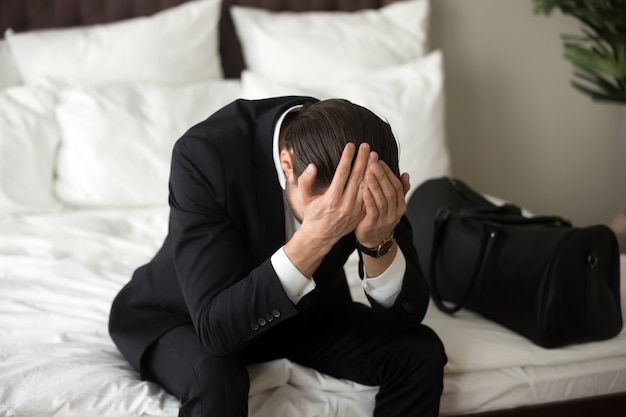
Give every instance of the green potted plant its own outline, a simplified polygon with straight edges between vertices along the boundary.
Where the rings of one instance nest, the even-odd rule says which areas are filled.
[[[535,0],[534,13],[539,14],[550,15],[555,8],[560,10],[563,14],[575,17],[582,23],[581,34],[562,36],[565,51],[563,56],[575,66],[574,78],[571,83],[573,87],[595,100],[622,103],[626,103],[626,0]]]

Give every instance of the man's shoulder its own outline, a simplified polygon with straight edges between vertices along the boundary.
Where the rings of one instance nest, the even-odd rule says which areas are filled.
[[[207,119],[208,122],[221,119],[225,117],[241,117],[253,121],[258,120],[266,116],[270,116],[282,114],[286,110],[291,107],[311,102],[320,101],[315,98],[307,96],[281,96],[259,99],[246,99],[242,98],[234,101],[216,112]]]
[[[201,142],[208,146],[214,145],[223,150],[244,147],[260,134],[271,136],[274,128],[275,122],[282,113],[291,107],[305,103],[319,101],[315,98],[304,96],[283,96],[255,100],[239,99],[225,106],[202,121],[193,126],[180,138],[178,142],[196,143]]]

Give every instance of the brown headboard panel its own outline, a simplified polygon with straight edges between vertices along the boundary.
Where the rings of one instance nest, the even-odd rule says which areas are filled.
[[[116,21],[133,17],[150,15],[159,11],[185,2],[190,0],[0,0],[0,39],[8,27],[17,32],[36,29],[91,25]],[[244,66],[241,50],[228,9],[233,4],[258,7],[270,10],[309,11],[316,10],[339,11],[352,11],[370,8],[378,8],[397,0],[223,0],[220,28],[220,49],[225,76],[229,78],[238,78]]]

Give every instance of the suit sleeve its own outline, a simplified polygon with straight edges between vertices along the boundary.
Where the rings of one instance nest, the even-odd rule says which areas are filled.
[[[370,296],[366,294],[371,306],[387,321],[393,326],[400,329],[409,329],[416,326],[421,323],[426,313],[430,296],[429,288],[420,268],[417,253],[413,244],[411,224],[404,215],[394,231],[396,241],[404,256],[406,261],[406,267],[401,289],[393,305],[389,308],[384,307],[378,303]],[[361,279],[363,275],[362,259],[360,259],[360,269]]]
[[[204,346],[213,353],[221,355],[237,352],[258,336],[297,313],[296,308],[285,293],[269,259],[258,265],[252,265],[251,256],[246,244],[246,237],[226,209],[226,196],[229,190],[224,169],[225,163],[210,141],[192,136],[185,136],[176,143],[173,154],[170,181],[170,230],[175,267],[188,310],[196,330]]]

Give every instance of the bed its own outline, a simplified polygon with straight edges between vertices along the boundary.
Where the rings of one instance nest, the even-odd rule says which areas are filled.
[[[310,94],[321,98],[341,96],[367,106],[390,121],[401,144],[401,168],[410,173],[414,187],[427,178],[450,174],[450,161],[445,140],[442,53],[427,46],[429,3],[425,0],[319,0],[315,1],[227,0],[63,0],[0,0],[0,185],[0,417],[49,416],[177,416],[178,401],[156,384],[141,381],[110,340],[107,329],[110,302],[135,269],[150,259],[161,244],[167,229],[167,179],[172,143],[192,124],[238,97],[255,98],[286,94]],[[623,416],[626,409],[626,331],[607,341],[547,350],[465,310],[450,318],[431,305],[424,321],[442,337],[448,356],[441,407],[441,416]],[[250,415],[254,417],[371,416],[377,388],[334,379],[284,359],[251,366]],[[356,276],[356,257],[351,257],[346,267],[354,299],[366,303]],[[622,298],[625,298],[626,258],[621,257]]]

